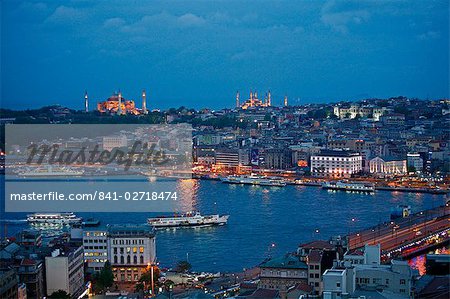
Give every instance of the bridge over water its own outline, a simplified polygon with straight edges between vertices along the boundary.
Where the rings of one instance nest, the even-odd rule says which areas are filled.
[[[448,204],[413,214],[405,218],[401,218],[388,222],[382,223],[364,230],[352,233],[347,236],[348,248],[352,250],[363,247],[366,244],[380,244],[383,260],[387,260],[391,258],[400,256],[404,258],[410,257],[432,249],[437,246],[441,246],[449,243],[450,239],[450,204]]]

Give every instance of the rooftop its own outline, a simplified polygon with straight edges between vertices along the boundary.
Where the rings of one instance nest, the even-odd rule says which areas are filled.
[[[320,263],[320,262],[322,258],[322,251],[318,249],[314,249],[313,251],[312,249],[308,255],[308,263]]]
[[[296,256],[292,254],[286,254],[286,255],[276,258],[274,258],[262,263],[260,266],[262,268],[279,268],[298,269],[307,269],[307,265],[303,262]]]
[[[142,224],[138,225],[112,225],[108,226],[107,231],[110,236],[121,237],[125,237],[130,236],[128,237],[137,236],[146,236],[153,237],[154,235],[154,229],[150,226],[145,224]]]
[[[315,155],[320,156],[325,156],[342,157],[359,156],[360,154],[356,152],[347,150],[321,150],[321,152]]]
[[[303,249],[322,249],[329,250],[333,249],[333,247],[330,243],[330,242],[322,240],[316,240],[308,243],[300,244],[299,247]]]

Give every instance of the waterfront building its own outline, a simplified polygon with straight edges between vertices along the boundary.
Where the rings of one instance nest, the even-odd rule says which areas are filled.
[[[418,153],[408,153],[407,156],[407,163],[408,167],[414,168],[416,172],[417,171],[423,171],[424,160],[423,160],[422,156]]]
[[[201,165],[208,166],[210,166],[215,163],[215,159],[214,156],[199,156],[201,157],[197,157],[197,161],[196,162]]]
[[[265,168],[270,169],[288,169],[292,167],[292,151],[288,148],[271,148],[265,150]]]
[[[318,154],[311,156],[311,175],[318,177],[326,177],[347,178],[362,171],[362,158],[361,154],[352,151],[336,150],[323,150]]]
[[[153,228],[147,225],[112,225],[108,227],[107,234],[108,257],[113,269],[115,281],[120,282],[137,282],[148,267],[155,264],[156,260],[156,253],[155,234]]]
[[[108,259],[107,231],[101,231],[93,230],[91,231],[83,231],[83,238],[84,260],[88,269],[94,272],[97,272],[101,270]]]
[[[84,284],[83,247],[69,247],[65,246],[54,250],[51,254],[51,256],[45,257],[46,289],[48,296],[55,292],[61,290],[65,291],[73,297],[80,295],[83,289]]]
[[[369,171],[371,174],[387,176],[394,175],[403,175],[407,173],[407,160],[400,159],[393,157],[384,157],[382,158],[377,156],[369,161]]]
[[[286,255],[263,262],[260,266],[260,270],[261,268],[259,287],[265,289],[277,290],[285,293],[290,288],[300,283],[307,285],[308,281],[307,272],[308,274],[308,268],[305,262],[301,261],[297,255],[291,254],[286,254]]]
[[[215,151],[215,160],[216,166],[223,167],[237,167],[247,165],[250,163],[249,156],[249,151],[245,149],[236,149],[222,148]]]
[[[18,296],[18,284],[19,282],[17,274],[15,270],[10,268],[0,268],[0,298],[17,298]]]

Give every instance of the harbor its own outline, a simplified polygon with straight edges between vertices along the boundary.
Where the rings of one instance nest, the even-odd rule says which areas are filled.
[[[163,267],[171,267],[181,260],[185,260],[187,256],[195,271],[226,272],[233,272],[254,267],[267,257],[282,255],[295,249],[299,243],[315,239],[327,239],[331,236],[343,235],[370,227],[377,223],[390,221],[391,209],[401,204],[411,206],[411,213],[440,206],[445,203],[445,196],[437,194],[420,194],[401,192],[375,192],[372,196],[363,193],[329,192],[321,188],[298,185],[288,185],[283,188],[260,186],[243,186],[212,180],[179,180],[179,187],[193,191],[192,203],[196,210],[201,211],[203,215],[230,215],[226,225],[220,226],[199,227],[190,229],[166,229],[156,230],[158,259]],[[148,218],[160,216],[159,214],[139,213],[75,213],[77,217],[85,219],[94,218],[100,220],[100,226],[92,229],[97,230],[105,229],[107,224],[122,224],[126,223],[145,224]],[[24,220],[28,213],[3,213],[0,218],[13,221],[7,223],[8,234],[12,234],[29,226]],[[171,217],[174,213],[166,213],[165,217]],[[240,255],[229,255],[239,250]],[[343,224],[336,226],[336,221]],[[284,233],[278,234],[281,229]]]

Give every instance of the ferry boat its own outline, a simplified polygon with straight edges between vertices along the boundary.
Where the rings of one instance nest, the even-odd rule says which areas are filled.
[[[100,225],[100,220],[98,219],[93,218],[89,218],[85,220],[82,223],[83,226],[86,227],[95,227]]]
[[[79,223],[83,220],[78,217],[73,213],[36,213],[27,215],[27,222],[31,224],[31,225],[50,226],[54,225],[59,226],[69,225],[72,224]]]
[[[49,167],[40,167],[18,172],[18,175],[24,177],[52,177],[59,176],[57,177],[66,176],[82,176],[85,172],[81,170],[75,170],[71,168],[57,167],[47,166]]]
[[[221,178],[222,183],[235,184],[243,184],[254,185],[279,187],[283,187],[287,185],[285,181],[281,179],[278,179],[266,177],[251,175],[250,176],[244,175],[236,176],[238,175],[232,175],[225,177]]]
[[[375,187],[372,185],[363,183],[349,182],[345,182],[339,181],[337,182],[326,182],[322,183],[322,188],[332,190],[337,190],[353,192],[365,192],[370,193],[375,191]]]
[[[169,217],[162,217],[148,218],[147,222],[155,228],[183,227],[213,226],[226,225],[229,215],[221,215],[221,216],[217,214],[213,215],[202,215],[198,212],[190,212],[179,216]]]

